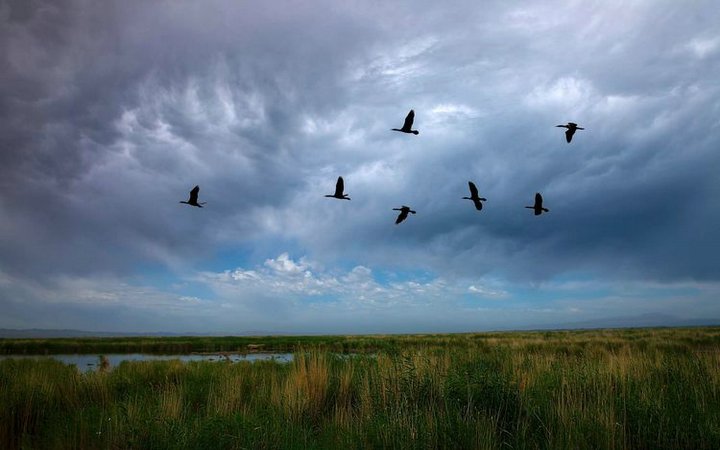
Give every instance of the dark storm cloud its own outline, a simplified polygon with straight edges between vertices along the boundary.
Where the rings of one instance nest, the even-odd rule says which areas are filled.
[[[109,280],[113,291],[135,292],[121,280],[157,266],[188,278],[210,266],[246,270],[293,248],[326,266],[385,268],[399,272],[430,271],[464,292],[467,284],[487,276],[517,284],[545,282],[569,274],[591,274],[609,283],[619,280],[719,280],[716,256],[720,240],[719,179],[720,87],[715,79],[720,67],[720,15],[709,1],[686,4],[664,2],[530,3],[487,2],[356,4],[284,2],[270,5],[254,2],[57,2],[9,1],[0,5],[0,144],[4,161],[0,168],[0,275],[9,276],[4,293],[22,292],[26,301],[47,296],[19,285],[57,288],[71,298],[78,284],[59,284],[63,278]],[[488,201],[479,214],[466,199],[468,180],[474,180]],[[394,133],[410,108],[415,108],[418,137]],[[178,204],[197,183],[207,207],[200,211]],[[219,261],[217,255],[234,246],[250,249],[252,261]],[[339,204],[327,198],[340,174],[353,201]],[[537,218],[527,209],[538,190],[552,212]],[[569,121],[585,126],[568,146],[557,124]],[[406,203],[419,212],[397,227],[392,208]]]
[[[335,241],[329,227],[321,234],[325,248],[345,248],[345,234],[368,239],[356,256],[374,264],[389,260],[400,265],[421,261],[435,269],[467,274],[499,271],[513,278],[543,279],[572,270],[600,272],[606,276],[663,279],[716,279],[720,273],[713,262],[718,240],[718,210],[710,206],[719,185],[712,172],[719,162],[717,126],[718,88],[713,75],[718,63],[718,39],[707,27],[706,17],[668,6],[660,12],[651,8],[616,18],[611,11],[582,11],[592,26],[579,32],[573,23],[580,15],[550,19],[554,25],[536,40],[532,27],[509,38],[534,48],[534,58],[520,47],[517,53],[529,60],[516,58],[512,70],[495,71],[496,76],[476,73],[495,82],[470,90],[471,81],[459,76],[450,86],[439,82],[433,90],[428,89],[423,108],[417,107],[416,123],[423,139],[403,147],[392,146],[385,159],[389,174],[404,181],[402,197],[373,193],[383,204],[408,203],[420,210],[416,221],[403,229],[402,238],[381,229],[382,214],[374,214],[365,220],[354,217]],[[431,51],[397,72],[411,81],[442,78],[445,70],[431,68],[434,58],[447,59],[454,57],[452,43],[430,45]],[[440,102],[455,102],[478,110],[466,117],[454,117],[452,123],[435,122],[442,130],[423,128],[422,119],[427,120],[433,95]],[[483,213],[471,215],[467,207],[450,200],[464,194],[467,179],[474,179],[490,199]],[[530,202],[535,191],[543,191],[553,214],[535,219],[519,208]],[[569,146],[564,143],[562,130],[552,129],[554,124],[573,119],[589,127]],[[494,88],[508,97],[485,102]],[[564,36],[586,36],[590,42],[566,40]],[[488,59],[504,61],[516,55],[504,55]],[[451,66],[455,73],[470,69],[462,66]],[[610,26],[610,34],[601,34],[604,26]],[[346,177],[349,190],[353,177]]]
[[[13,2],[4,7],[3,65],[8,69],[2,88],[2,140],[5,163],[2,167],[3,208],[13,212],[4,222],[7,271],[123,270],[137,258],[164,259],[146,252],[176,253],[181,258],[200,249],[188,237],[197,232],[197,241],[212,240],[212,231],[219,223],[256,205],[281,202],[300,180],[291,176],[300,166],[292,135],[305,111],[333,110],[327,100],[342,94],[335,75],[344,62],[325,55],[354,50],[354,41],[363,25],[329,11],[319,27],[305,26],[315,12],[298,7],[283,12],[256,5],[233,7],[226,2],[211,2],[206,5],[178,4],[168,10],[164,4],[118,3],[109,7],[88,2],[38,2],[31,6]],[[196,182],[203,186],[202,196],[210,198],[217,215],[203,231],[199,220],[184,228],[176,205]],[[313,95],[326,90],[335,94],[326,97]]]

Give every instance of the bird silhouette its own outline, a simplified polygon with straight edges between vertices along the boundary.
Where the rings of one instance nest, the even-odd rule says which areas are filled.
[[[397,131],[407,133],[411,133],[416,135],[420,134],[418,130],[411,130],[413,124],[414,118],[414,114],[415,116],[414,110],[410,110],[408,114],[405,119],[403,127],[400,129],[393,128],[392,131]]]
[[[198,199],[199,190],[200,190],[199,186],[195,186],[190,192],[190,196],[188,201],[181,201],[178,203],[182,203],[202,208],[202,206],[207,202],[204,202],[198,203],[197,199]]]
[[[325,195],[325,197],[329,197],[338,199],[351,200],[348,196],[348,194],[343,194],[344,188],[344,181],[342,177],[343,176],[339,176],[336,183],[335,194]]]
[[[536,193],[535,196],[535,201],[534,206],[525,206],[525,208],[534,209],[534,215],[538,215],[542,214],[543,210],[545,212],[549,212],[549,209],[545,208],[542,206],[543,202],[543,199],[540,193]]]
[[[569,121],[567,125],[558,125],[555,127],[562,127],[567,128],[565,134],[567,142],[570,143],[574,134],[576,130],[584,130],[584,128],[580,127],[578,127],[576,123],[570,122]]]
[[[402,222],[408,217],[408,213],[416,214],[416,211],[410,209],[410,207],[404,205],[400,208],[393,208],[393,210],[400,211],[401,211],[397,218],[394,224],[398,224]]]
[[[483,201],[487,201],[487,199],[478,196],[478,189],[472,181],[469,181],[468,184],[470,190],[471,196],[469,197],[463,197],[463,199],[467,199],[472,200],[477,210],[482,210],[483,206],[481,202]]]

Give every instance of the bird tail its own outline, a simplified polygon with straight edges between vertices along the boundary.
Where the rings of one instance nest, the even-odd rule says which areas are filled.
[[[419,133],[420,132],[416,130],[412,130],[412,132],[414,135],[418,135]]]
[[[543,208],[541,209],[545,212],[549,212],[549,209],[545,208]]]

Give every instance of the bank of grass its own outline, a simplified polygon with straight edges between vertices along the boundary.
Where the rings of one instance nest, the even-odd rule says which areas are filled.
[[[377,345],[373,354],[341,355],[322,345],[295,348],[295,360],[288,364],[267,361],[231,363],[162,361],[124,363],[107,372],[83,373],[53,360],[7,360],[0,362],[0,448],[268,448],[695,448],[720,448],[720,328],[698,328],[416,336],[360,337],[363,345],[389,339],[394,346]]]
[[[254,351],[293,352],[299,349],[312,347],[316,349],[342,353],[353,352],[372,352],[381,351],[390,353],[418,347],[473,348],[484,345],[530,345],[534,342],[545,344],[556,342],[572,346],[583,345],[587,341],[600,339],[611,345],[613,341],[622,342],[629,340],[641,345],[646,344],[662,345],[662,341],[668,338],[667,345],[691,345],[698,348],[704,345],[716,345],[720,340],[720,327],[699,327],[695,328],[650,328],[603,330],[547,331],[448,334],[366,335],[288,336],[235,336],[213,337],[184,336],[170,337],[120,337],[86,338],[20,339],[0,339],[0,355],[23,354],[73,354],[138,353],[173,354],[196,352],[243,352]]]

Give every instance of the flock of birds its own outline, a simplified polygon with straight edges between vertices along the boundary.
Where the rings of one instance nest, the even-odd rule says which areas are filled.
[[[470,192],[470,197],[462,197],[462,199],[467,199],[473,201],[476,210],[480,211],[483,207],[482,202],[487,201],[485,197],[479,197],[479,192],[475,184],[470,180],[468,184]],[[414,110],[410,110],[404,121],[403,127],[399,129],[394,128],[390,130],[411,134],[418,135],[420,131],[412,129],[415,114]],[[349,196],[344,193],[344,181],[341,175],[337,180],[334,194],[325,195],[325,197],[333,198],[343,200],[351,200]],[[534,209],[534,215],[540,215],[544,212],[549,212],[549,209],[543,207],[543,196],[539,193],[535,193],[534,206],[525,206],[525,208]],[[182,203],[201,208],[207,202],[198,202],[199,186],[195,186],[190,192],[190,196],[188,201],[179,201]],[[569,122],[565,125],[558,125],[555,127],[562,127],[567,129],[565,133],[566,141],[570,143],[576,130],[585,130],[574,122]],[[399,208],[392,209],[400,212],[396,219],[395,224],[398,224],[404,221],[410,213],[415,214],[417,213],[408,206],[403,205]]]

